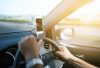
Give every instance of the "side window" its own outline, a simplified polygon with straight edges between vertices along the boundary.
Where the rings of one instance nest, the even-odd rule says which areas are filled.
[[[56,26],[55,31],[57,40],[58,39],[63,39],[61,40],[69,39],[74,37],[74,28],[65,26],[66,27],[62,26],[58,25],[60,26]]]
[[[69,39],[74,37],[74,29],[70,27],[67,27],[61,30],[61,34],[60,35],[61,39]]]

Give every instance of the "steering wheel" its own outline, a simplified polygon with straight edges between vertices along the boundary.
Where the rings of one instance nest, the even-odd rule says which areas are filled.
[[[53,55],[53,51],[52,51],[49,53],[41,55],[44,65],[44,67],[50,63],[52,61],[56,59],[57,58]],[[15,68],[19,68],[19,62],[21,62],[21,60],[19,60],[22,56],[22,55],[18,49],[17,52],[15,56],[15,60],[12,67]],[[43,41],[51,44],[52,48],[53,48],[57,51],[58,50],[60,50],[59,44],[58,44],[54,41],[48,38],[44,38]],[[48,61],[47,62],[47,60],[48,60]],[[24,62],[25,64],[25,61]],[[23,62],[22,61],[22,63],[23,63]]]

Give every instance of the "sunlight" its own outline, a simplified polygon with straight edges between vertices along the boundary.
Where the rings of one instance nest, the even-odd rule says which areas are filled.
[[[99,8],[100,4],[100,0],[95,0],[86,5],[82,7],[70,15],[66,17],[70,19],[79,19],[85,24],[89,24],[93,21],[98,20],[100,20],[100,6]]]

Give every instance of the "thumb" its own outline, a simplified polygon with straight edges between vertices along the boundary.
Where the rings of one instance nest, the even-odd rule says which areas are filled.
[[[39,41],[40,46],[42,44],[43,40],[41,38]]]
[[[56,51],[55,54],[56,55],[58,56],[62,53],[60,51]]]

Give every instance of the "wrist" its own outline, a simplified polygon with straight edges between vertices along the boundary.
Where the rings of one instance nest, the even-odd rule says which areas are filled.
[[[76,60],[76,57],[72,55],[70,57],[66,57],[65,60],[68,61],[70,59],[74,60],[75,58]]]
[[[26,68],[30,68],[35,67],[37,68],[39,66],[43,66],[43,63],[41,59],[39,58],[35,58],[31,60],[26,62]]]
[[[27,61],[37,58],[39,58],[39,55],[28,55],[26,56],[25,57],[26,62]]]
[[[73,63],[78,61],[78,58],[74,56],[71,57],[67,59],[66,58],[66,62],[73,64]]]

